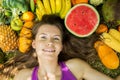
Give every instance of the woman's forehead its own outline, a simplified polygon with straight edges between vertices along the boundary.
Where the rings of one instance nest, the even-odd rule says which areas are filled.
[[[38,30],[38,33],[55,33],[61,35],[61,31],[60,30],[57,26],[53,25],[45,24],[46,25],[41,25]]]

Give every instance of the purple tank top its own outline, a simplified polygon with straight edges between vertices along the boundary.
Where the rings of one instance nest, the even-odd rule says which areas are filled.
[[[59,62],[60,66],[61,66],[62,76],[61,80],[77,80],[70,70],[69,69],[64,62]],[[35,67],[32,74],[32,80],[38,80],[37,71],[38,71],[38,67]]]

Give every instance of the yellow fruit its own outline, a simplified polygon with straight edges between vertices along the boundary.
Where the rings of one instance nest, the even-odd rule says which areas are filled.
[[[20,37],[32,38],[30,37],[32,37],[32,31],[30,29],[23,27],[20,32]]]
[[[30,11],[26,11],[28,12],[23,13],[22,18],[22,20],[27,21],[31,21],[35,18],[34,14]]]
[[[101,61],[106,67],[110,69],[114,69],[118,68],[119,64],[119,59],[117,55],[114,50],[101,41],[97,41],[94,43],[94,47],[98,53],[98,55]]]
[[[32,43],[32,40],[28,39],[25,37],[19,37],[19,51],[23,53],[25,53],[29,51]]]
[[[65,0],[65,4],[64,2],[65,7],[63,8],[65,8],[63,12],[61,14],[60,12],[60,16],[63,20],[64,19],[67,13],[70,9],[72,7],[71,2],[71,0]]]
[[[120,32],[116,29],[111,29],[113,28],[109,29],[109,32],[107,32],[117,40],[120,42]]]
[[[4,25],[0,25],[0,47],[3,51],[4,52],[8,52],[14,50],[18,48],[18,38],[15,32],[15,31],[12,30],[10,26]]]
[[[29,29],[32,29],[34,22],[32,21],[28,21],[26,22],[25,22],[23,26]]]
[[[102,41],[106,44],[113,49],[118,52],[120,52],[120,42],[111,35],[109,33],[105,32],[104,33],[103,32],[101,36],[100,36]]]
[[[25,22],[24,25],[21,30],[20,33],[19,41],[18,42],[19,46],[17,47],[19,47],[19,51],[23,53],[27,53],[30,49],[32,42],[32,30],[31,30],[33,26],[33,22],[29,21],[30,22]]]

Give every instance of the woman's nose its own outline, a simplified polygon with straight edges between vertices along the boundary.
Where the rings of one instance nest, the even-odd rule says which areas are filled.
[[[48,46],[52,45],[53,43],[53,41],[51,40],[48,41]]]
[[[53,44],[52,42],[49,42],[48,45],[49,46]]]

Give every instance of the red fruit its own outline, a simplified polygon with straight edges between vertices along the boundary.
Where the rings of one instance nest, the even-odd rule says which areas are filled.
[[[100,21],[98,12],[97,11],[92,5],[88,4],[78,4],[74,6],[70,9],[65,18],[65,25],[68,30],[73,34],[79,37],[86,37],[90,35],[96,30],[98,26]]]

